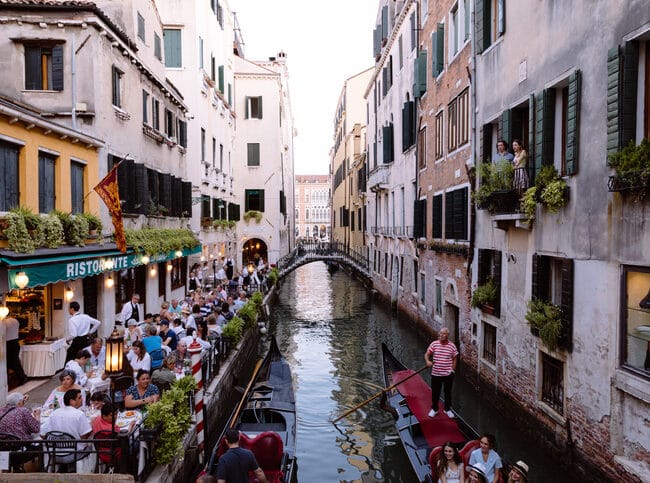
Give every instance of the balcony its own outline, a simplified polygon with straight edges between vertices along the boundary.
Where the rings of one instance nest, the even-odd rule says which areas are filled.
[[[517,168],[511,173],[499,172],[499,167],[490,166],[482,177],[482,184],[475,196],[476,209],[481,210],[487,209],[492,216],[493,225],[497,228],[506,230],[513,224],[519,228],[528,228],[527,217],[521,212],[520,203],[521,198],[530,185],[528,173],[526,168]]]
[[[386,190],[389,188],[389,165],[379,165],[370,172],[368,182],[368,187],[371,191],[375,191]]]

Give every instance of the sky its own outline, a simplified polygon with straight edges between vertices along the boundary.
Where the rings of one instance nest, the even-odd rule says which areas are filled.
[[[329,152],[333,144],[335,110],[344,81],[348,78],[373,66],[372,49],[372,37],[379,2],[375,0],[330,0],[326,2],[318,2],[311,0],[229,0],[230,8],[236,13],[243,37],[245,57],[250,60],[265,60],[281,51],[286,53],[289,72],[289,84],[294,121],[298,135],[294,140],[295,174],[327,174],[329,167]]]

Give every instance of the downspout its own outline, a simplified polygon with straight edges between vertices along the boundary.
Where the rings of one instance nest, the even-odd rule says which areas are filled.
[[[77,130],[76,113],[77,96],[76,87],[76,45],[75,36],[73,33],[71,40],[71,96],[72,100],[71,117],[72,128]]]

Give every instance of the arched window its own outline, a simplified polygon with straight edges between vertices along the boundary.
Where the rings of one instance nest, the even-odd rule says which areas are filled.
[[[318,226],[314,225],[312,231],[313,237],[317,237],[318,235]]]
[[[305,212],[305,220],[309,220],[309,209],[306,209]]]

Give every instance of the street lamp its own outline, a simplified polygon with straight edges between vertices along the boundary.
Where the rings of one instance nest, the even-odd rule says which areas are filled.
[[[106,354],[105,371],[107,375],[112,376],[120,375],[122,371],[123,349],[123,343],[124,339],[115,328],[110,336],[106,341]]]

